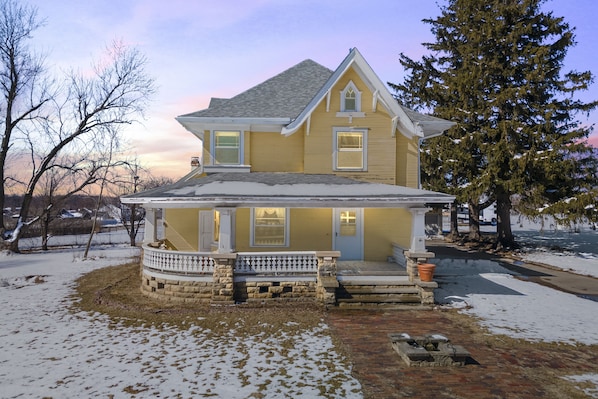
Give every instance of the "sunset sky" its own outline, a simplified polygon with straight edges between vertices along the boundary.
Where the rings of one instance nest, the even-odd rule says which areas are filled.
[[[403,71],[397,57],[400,51],[417,60],[424,53],[422,42],[433,41],[429,27],[420,20],[440,15],[437,3],[444,4],[444,0],[375,0],[363,1],[317,0],[30,0],[46,23],[35,35],[32,44],[37,49],[47,53],[47,65],[52,68],[86,67],[113,39],[119,39],[140,49],[149,58],[148,72],[155,77],[159,89],[142,125],[128,127],[125,134],[143,164],[157,176],[180,177],[189,171],[190,157],[199,155],[201,143],[174,120],[176,116],[206,108],[211,97],[231,97],[308,58],[334,70],[352,47],[357,47],[384,82],[402,82]],[[598,0],[547,0],[544,6],[576,28],[577,46],[570,50],[564,69],[598,73],[598,29],[594,21],[598,12]],[[586,101],[598,99],[598,82],[580,98]],[[584,123],[598,123],[596,110]],[[591,140],[598,148],[598,134],[594,133]]]

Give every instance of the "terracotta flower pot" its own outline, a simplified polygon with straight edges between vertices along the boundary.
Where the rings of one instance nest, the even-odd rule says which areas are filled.
[[[421,263],[419,264],[418,265],[418,271],[420,279],[420,280],[425,282],[429,282],[433,281],[433,277],[435,268],[436,267],[434,264],[428,263]]]

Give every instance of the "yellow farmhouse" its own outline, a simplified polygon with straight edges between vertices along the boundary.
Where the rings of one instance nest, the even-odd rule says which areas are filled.
[[[198,277],[207,272],[211,280],[210,291],[214,293],[214,266],[228,264],[234,279],[247,283],[251,278],[240,279],[240,275],[260,276],[284,274],[295,278],[306,277],[324,264],[335,266],[336,261],[405,262],[411,259],[415,262],[434,256],[425,249],[425,214],[431,205],[451,203],[455,197],[420,189],[419,172],[420,141],[439,135],[452,126],[452,122],[414,112],[399,105],[356,48],[352,50],[334,72],[308,59],[230,99],[212,98],[208,108],[176,117],[178,122],[200,139],[203,147],[201,158],[189,174],[175,184],[123,197],[123,203],[139,203],[146,209],[144,259],[148,292],[164,289],[169,279],[160,273],[184,273]],[[157,237],[157,212],[163,210],[163,237]],[[224,288],[223,301],[230,297]],[[408,270],[412,282],[414,271]]]

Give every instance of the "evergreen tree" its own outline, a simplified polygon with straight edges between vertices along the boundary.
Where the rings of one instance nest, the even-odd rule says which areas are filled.
[[[522,211],[528,216],[538,216],[540,210],[576,221],[589,213],[590,202],[596,203],[597,159],[587,140],[592,128],[585,126],[576,118],[596,108],[598,102],[584,103],[574,97],[579,91],[586,90],[593,80],[592,72],[562,71],[567,50],[574,45],[574,30],[563,19],[541,10],[542,0],[449,0],[447,5],[441,7],[441,15],[435,19],[425,19],[436,39],[436,43],[423,43],[430,53],[417,62],[401,53],[400,62],[409,73],[402,84],[390,84],[397,91],[397,98],[409,106],[420,105],[420,109],[432,110],[435,116],[459,122],[445,136],[425,141],[422,179],[440,171],[447,184],[444,189],[458,196],[458,200],[477,206],[482,201],[497,203],[497,240],[501,247],[512,247],[516,245],[509,222],[515,194]],[[429,187],[439,190],[437,178]]]

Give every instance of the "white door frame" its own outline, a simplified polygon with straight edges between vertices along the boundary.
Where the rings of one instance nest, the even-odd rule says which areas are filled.
[[[337,240],[339,236],[340,220],[340,215],[341,211],[352,210],[356,211],[357,225],[357,235],[358,247],[353,249],[358,249],[358,254],[357,259],[351,259],[354,260],[364,260],[364,208],[333,208],[332,216],[333,220],[332,226],[333,242],[333,250],[340,250],[337,244]],[[341,250],[341,260],[344,258]]]

